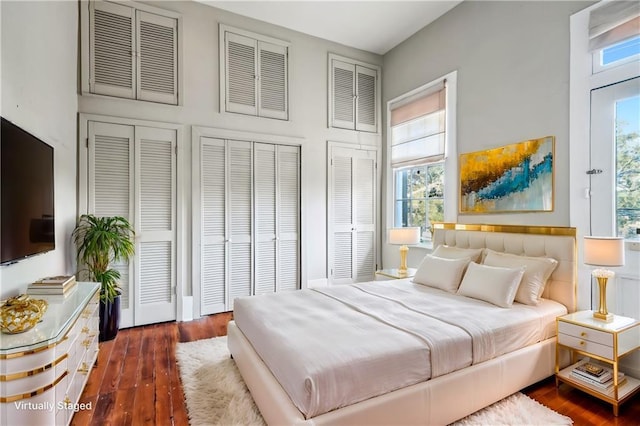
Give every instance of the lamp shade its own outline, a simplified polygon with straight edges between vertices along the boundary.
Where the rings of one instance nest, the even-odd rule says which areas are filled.
[[[584,263],[589,265],[600,266],[609,266],[613,267],[618,266],[623,266],[625,261],[624,250],[624,239],[620,237],[600,237],[584,236]]]
[[[418,244],[420,241],[420,227],[407,227],[405,228],[391,228],[389,231],[389,243],[396,245],[403,245]]]

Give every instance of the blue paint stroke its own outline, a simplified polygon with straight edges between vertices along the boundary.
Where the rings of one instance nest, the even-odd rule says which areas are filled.
[[[496,180],[484,188],[478,191],[477,196],[477,200],[493,200],[502,198],[518,192],[525,191],[537,179],[548,173],[552,173],[552,154],[549,153],[544,156],[542,162],[531,165],[531,158],[527,157],[517,166],[506,171]]]

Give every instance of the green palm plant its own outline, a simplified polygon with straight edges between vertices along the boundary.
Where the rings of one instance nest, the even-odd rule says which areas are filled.
[[[79,262],[86,266],[89,280],[101,282],[101,289],[100,296],[102,301],[112,302],[119,293],[119,285],[120,273],[116,269],[110,268],[110,264],[121,260],[126,261],[133,256],[135,249],[133,238],[135,233],[128,220],[120,216],[108,217],[98,217],[89,214],[85,214],[80,217],[77,225],[72,234],[73,239],[77,249],[77,258]]]

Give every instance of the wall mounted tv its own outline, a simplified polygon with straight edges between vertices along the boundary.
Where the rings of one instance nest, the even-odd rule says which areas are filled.
[[[30,256],[55,249],[54,202],[54,151],[52,147],[34,136],[1,117],[0,163],[0,264],[6,265]]]

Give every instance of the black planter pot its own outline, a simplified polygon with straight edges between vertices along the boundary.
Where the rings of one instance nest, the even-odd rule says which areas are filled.
[[[113,302],[102,300],[100,301],[99,312],[100,316],[99,333],[99,340],[100,342],[114,339],[118,333],[120,321],[120,294],[114,298]]]

